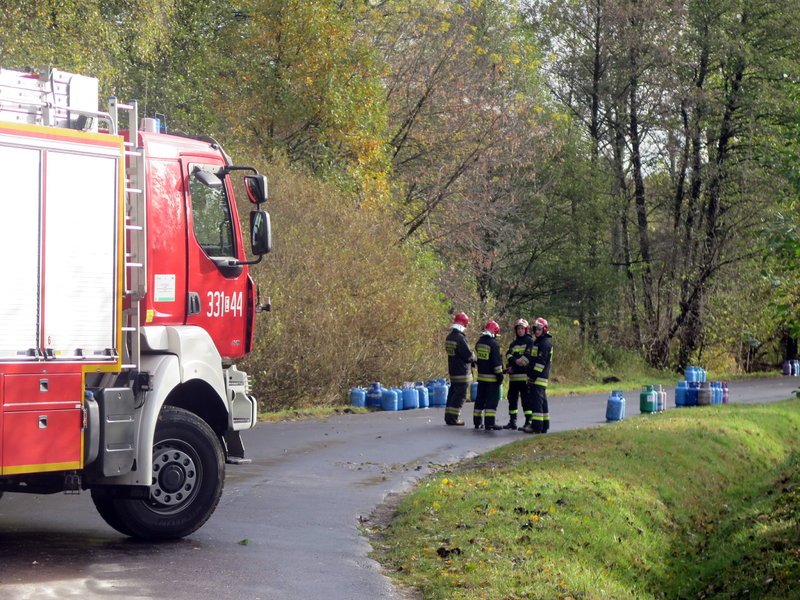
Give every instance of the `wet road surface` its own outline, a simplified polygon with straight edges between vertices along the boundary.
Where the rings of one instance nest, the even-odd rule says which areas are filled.
[[[220,505],[206,525],[186,540],[156,544],[131,541],[108,527],[97,514],[87,492],[76,495],[39,495],[7,494],[0,499],[0,600],[28,600],[81,598],[91,600],[102,598],[190,600],[360,600],[404,598],[367,555],[371,547],[359,533],[359,523],[391,494],[403,492],[438,465],[453,463],[530,435],[509,431],[487,432],[443,426],[443,408],[401,412],[338,416],[327,420],[261,424],[243,436],[252,465],[228,466],[225,489]],[[552,432],[601,425],[604,421],[607,394],[553,398],[550,402]],[[777,378],[731,383],[731,402],[768,402],[789,398],[800,383],[799,378]],[[629,415],[638,413],[638,392],[627,393]],[[498,421],[507,420],[503,401]],[[467,419],[471,416],[471,403],[464,408]]]

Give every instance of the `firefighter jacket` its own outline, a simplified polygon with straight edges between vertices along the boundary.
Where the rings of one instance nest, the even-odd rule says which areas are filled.
[[[530,334],[526,333],[512,341],[505,356],[508,369],[510,373],[510,381],[526,381],[527,377],[528,366],[531,361],[531,351],[534,341]],[[517,364],[517,359],[521,359],[521,364]]]
[[[472,381],[472,375],[471,366],[475,361],[475,357],[470,348],[465,334],[460,329],[453,327],[446,338],[445,347],[448,358],[448,370],[449,378],[452,383],[467,383]]]
[[[475,347],[475,351],[477,358],[477,362],[478,374],[477,378],[478,382],[502,383],[503,377],[503,365],[501,352],[497,342],[494,336],[487,332],[483,332]]]
[[[551,361],[553,352],[552,336],[548,333],[543,333],[540,337],[534,338],[531,353],[531,362],[528,368],[528,383],[534,385],[547,386],[550,370]]]

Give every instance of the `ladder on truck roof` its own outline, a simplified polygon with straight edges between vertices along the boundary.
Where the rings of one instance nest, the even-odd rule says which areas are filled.
[[[128,139],[125,143],[126,177],[125,181],[124,250],[125,257],[123,286],[126,302],[123,311],[122,330],[123,334],[122,365],[124,370],[139,371],[141,362],[141,304],[147,291],[146,194],[145,165],[144,147],[138,145],[138,103],[135,99],[128,104],[119,103],[116,97],[110,97],[108,104],[109,112],[115,129],[119,131],[119,111],[127,113],[128,131]]]

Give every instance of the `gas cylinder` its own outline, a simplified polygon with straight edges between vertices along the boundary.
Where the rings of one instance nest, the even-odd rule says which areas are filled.
[[[415,388],[417,392],[419,401],[419,408],[428,408],[430,405],[428,388],[424,386],[423,382],[420,381],[415,383]]]
[[[685,380],[689,383],[699,382],[699,372],[697,368],[693,366],[686,366],[684,369]]]
[[[383,389],[382,391],[381,408],[386,411],[396,411],[400,409],[398,400],[397,393],[394,389]]]
[[[699,382],[688,382],[687,386],[686,398],[686,402],[685,406],[697,406],[697,402],[699,387]]]
[[[644,414],[656,412],[656,393],[655,393],[652,385],[644,385],[640,395],[640,412]]]
[[[709,382],[705,381],[700,383],[697,395],[697,406],[707,406],[711,404],[712,394],[711,388]]]
[[[366,406],[376,408],[381,408],[382,400],[382,390],[380,382],[374,382],[370,384],[370,388],[366,393]]]
[[[728,383],[725,381],[721,382],[723,394],[722,402],[726,405],[729,401],[729,396]]]
[[[356,407],[366,407],[366,390],[360,387],[355,387],[350,390],[350,405]]]
[[[415,409],[419,408],[419,397],[417,391],[409,385],[402,389],[403,410]]]
[[[782,371],[783,369],[783,375],[788,376],[794,375],[793,374],[794,368],[793,361],[787,360],[785,360],[783,364]]]
[[[685,380],[682,380],[677,383],[675,390],[675,407],[682,407],[686,406],[686,396],[688,384]]]
[[[606,420],[609,422],[619,421],[624,419],[625,405],[625,399],[621,394],[617,395],[614,391],[607,400],[606,415]]]
[[[664,412],[666,409],[666,393],[663,388],[663,385],[659,384],[653,387],[656,394],[656,412]]]
[[[470,384],[469,391],[469,400],[473,402],[477,399],[478,382],[473,382]]]
[[[436,406],[438,407],[445,406],[447,402],[447,395],[448,389],[446,385],[443,380],[435,380],[433,388],[433,399],[432,406]]]
[[[622,390],[612,390],[611,395],[623,398],[622,409],[621,414],[621,418],[624,419],[626,415],[626,402],[624,398],[624,395]]]

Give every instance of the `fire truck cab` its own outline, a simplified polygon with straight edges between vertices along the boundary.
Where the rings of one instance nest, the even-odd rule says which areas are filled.
[[[267,179],[253,168],[235,165],[214,139],[167,134],[157,119],[139,119],[137,102],[122,104],[111,98],[106,112],[99,112],[97,79],[53,70],[28,73],[0,69],[0,274],[4,290],[0,297],[0,492],[52,493],[87,490],[104,521],[123,534],[146,539],[178,538],[192,533],[210,518],[222,494],[225,464],[247,462],[239,432],[256,424],[257,404],[249,389],[248,376],[234,364],[252,350],[258,299],[249,268],[272,248],[270,217],[260,206],[267,200]],[[257,258],[248,260],[234,197],[236,185],[253,204],[249,222],[250,253]]]

